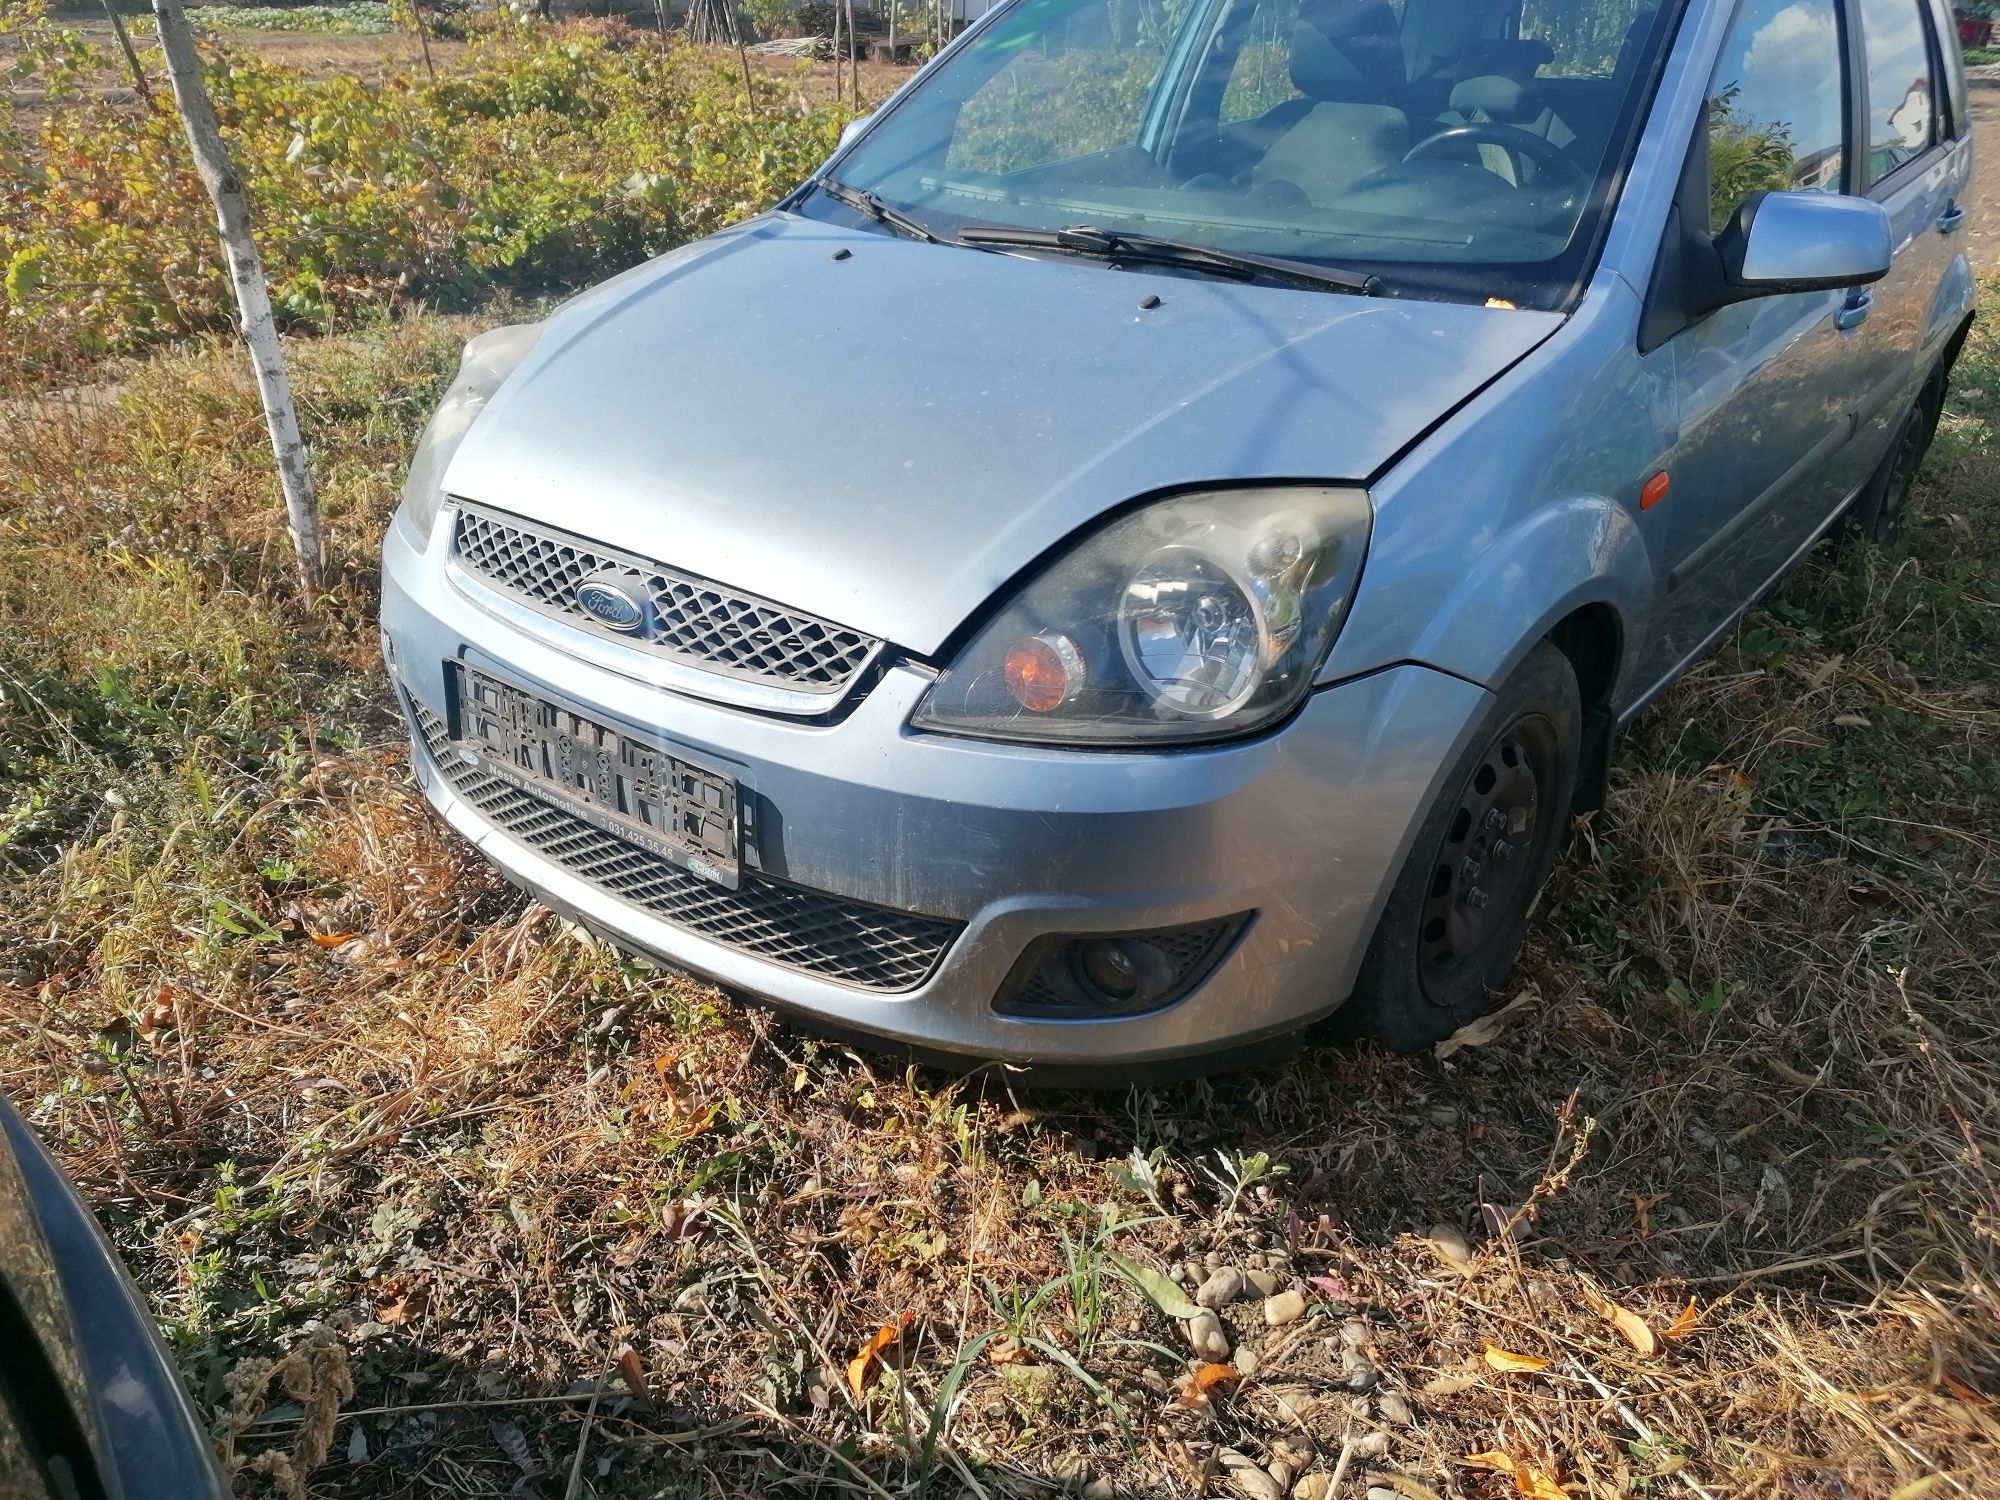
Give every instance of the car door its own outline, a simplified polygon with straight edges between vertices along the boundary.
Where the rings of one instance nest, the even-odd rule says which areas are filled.
[[[1931,0],[1850,0],[1856,20],[1849,47],[1858,86],[1858,190],[1882,204],[1891,219],[1894,260],[1889,275],[1854,298],[1865,322],[1853,331],[1857,354],[1856,440],[1840,467],[1840,480],[1849,490],[1861,486],[1878,461],[1941,347],[1961,317],[1970,291],[1970,272],[1947,276],[1956,259],[1962,267],[1962,197],[1968,185],[1971,149],[1969,121],[1955,120]]]
[[[1813,527],[1841,502],[1843,451],[1855,431],[1852,416],[1864,352],[1854,291],[1819,291],[1762,296],[1720,308],[1679,331],[1647,358],[1671,355],[1681,434],[1661,463],[1669,486],[1663,501],[1640,515],[1649,545],[1662,560],[1661,595],[1642,662],[1640,681],[1658,681],[1698,652],[1787,561]],[[1758,191],[1852,191],[1848,124],[1853,106],[1841,0],[1740,0],[1712,70],[1701,131],[1687,171],[1707,179],[1687,186],[1694,205],[1706,201],[1709,233],[1719,233]]]

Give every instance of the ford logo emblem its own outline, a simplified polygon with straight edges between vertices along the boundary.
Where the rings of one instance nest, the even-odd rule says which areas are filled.
[[[619,632],[630,633],[638,631],[644,623],[646,613],[641,603],[626,586],[600,578],[588,578],[578,585],[574,596],[577,606],[602,625]]]

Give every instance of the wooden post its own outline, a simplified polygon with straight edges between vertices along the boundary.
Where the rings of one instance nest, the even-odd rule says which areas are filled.
[[[738,52],[745,93],[747,113],[754,118],[758,113],[755,101],[751,70],[747,54],[746,27],[742,20],[735,0],[722,0],[726,8],[731,36]]]
[[[310,596],[321,587],[322,543],[313,485],[260,258],[253,239],[246,196],[231,163],[202,76],[194,36],[180,0],[153,0],[153,8],[170,82],[197,169],[212,202],[240,314],[242,337],[250,352],[285,502],[301,585]]]
[[[841,41],[842,35],[842,13],[841,0],[833,0],[833,49],[835,65],[834,90],[834,98],[836,105],[845,98],[843,86]]]
[[[137,90],[143,102],[150,108],[154,103],[154,97],[138,56],[113,0],[103,0],[103,8],[112,25],[118,42],[127,61]]]
[[[428,40],[427,29],[421,13],[419,0],[408,0],[413,28],[420,43],[421,54],[428,81],[435,82],[436,76]]]

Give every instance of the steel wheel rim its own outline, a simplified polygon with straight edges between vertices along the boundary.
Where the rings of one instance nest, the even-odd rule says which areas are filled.
[[[1519,717],[1493,736],[1458,792],[1456,805],[1433,861],[1418,926],[1418,978],[1433,999],[1468,967],[1483,973],[1493,955],[1492,944],[1514,930],[1536,894],[1536,877],[1556,824],[1553,796],[1560,770],[1559,738],[1553,722],[1538,712]]]

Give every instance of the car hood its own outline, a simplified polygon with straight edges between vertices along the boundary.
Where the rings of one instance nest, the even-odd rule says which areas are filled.
[[[929,654],[1008,580],[1091,519],[1140,494],[1210,482],[1276,479],[1362,481],[1555,330],[1557,314],[1260,286],[930,245],[773,213],[638,268],[565,305],[477,421],[444,476],[448,492],[538,519]]]

